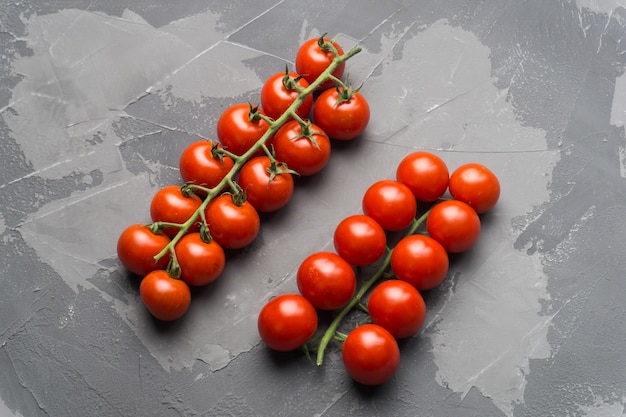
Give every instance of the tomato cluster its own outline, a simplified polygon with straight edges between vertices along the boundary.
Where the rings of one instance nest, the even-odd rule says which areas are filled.
[[[117,252],[120,261],[129,271],[142,277],[139,290],[141,298],[152,316],[164,321],[176,320],[186,313],[191,301],[190,286],[204,286],[216,280],[224,271],[228,251],[241,249],[251,244],[259,233],[261,222],[259,212],[274,212],[288,204],[294,193],[294,175],[310,176],[320,172],[330,160],[331,140],[352,140],[361,135],[369,120],[369,108],[363,95],[341,80],[345,67],[345,61],[362,48],[356,47],[345,53],[336,42],[323,36],[304,43],[296,55],[296,72],[288,70],[272,75],[262,86],[259,106],[243,103],[235,103],[224,110],[217,121],[216,129],[217,141],[203,140],[192,143],[182,152],[179,162],[180,176],[185,185],[168,185],[157,191],[150,202],[151,224],[135,224],[126,228],[118,238]],[[328,95],[334,97],[331,101],[322,99]],[[314,102],[313,91],[319,94]],[[341,297],[351,298],[352,292]]]
[[[326,347],[331,340],[342,340],[342,357],[347,372],[355,381],[367,385],[382,384],[394,375],[400,363],[400,350],[396,340],[416,335],[426,319],[426,305],[420,292],[435,288],[443,282],[449,271],[449,254],[468,251],[478,240],[481,225],[479,216],[494,207],[500,196],[500,185],[496,176],[485,166],[474,162],[460,166],[450,174],[444,161],[433,153],[420,151],[409,154],[398,165],[395,178],[378,181],[367,189],[362,199],[362,214],[353,214],[340,221],[334,232],[333,240],[336,253],[325,251],[314,253],[304,259],[297,270],[297,284],[300,294],[285,294],[272,299],[261,311],[258,320],[260,337],[270,348],[281,351],[292,350],[302,346],[317,349],[317,364],[321,365]],[[346,336],[337,329],[348,313],[357,307],[368,312],[366,323],[351,329]],[[336,315],[316,346],[309,346],[318,329],[317,310],[334,310]],[[358,290],[355,268],[379,263],[375,273],[363,282]],[[403,235],[392,248],[388,248],[389,235],[404,231]],[[366,307],[361,301],[367,297]],[[452,198],[443,196],[448,191]],[[426,207],[421,212],[417,205]]]

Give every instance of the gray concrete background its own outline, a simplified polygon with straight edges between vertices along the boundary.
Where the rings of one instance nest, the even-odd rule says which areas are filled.
[[[626,400],[626,308],[623,257],[625,251],[626,105],[626,9],[616,0],[386,1],[196,1],[118,0],[103,2],[51,0],[47,2],[3,1],[0,8],[0,260],[0,416],[337,416],[624,417]],[[278,214],[264,216],[261,234],[252,246],[229,257],[225,274],[210,287],[194,292],[191,309],[182,320],[166,326],[151,319],[138,297],[138,281],[121,268],[115,254],[116,237],[128,224],[149,221],[148,201],[160,186],[180,183],[177,164],[183,148],[200,137],[215,137],[215,123],[223,109],[236,102],[257,100],[264,79],[292,63],[300,43],[324,32],[339,34],[343,46],[363,45],[363,51],[348,62],[347,72],[369,100],[373,114],[367,132],[356,142],[334,148],[329,166],[316,177],[298,181],[293,202]],[[298,354],[273,354],[259,342],[255,316],[269,297],[296,289],[293,276],[301,260],[311,252],[332,248],[331,233],[342,218],[359,211],[362,192],[375,180],[392,177],[401,158],[418,148],[436,152],[452,168],[472,160],[489,166],[502,180],[502,197],[496,209],[483,217],[483,235],[471,252],[453,258],[449,277],[441,287],[425,294],[429,313],[421,334],[401,343],[402,364],[395,378],[375,390],[355,385],[344,372],[336,349],[319,369]]]

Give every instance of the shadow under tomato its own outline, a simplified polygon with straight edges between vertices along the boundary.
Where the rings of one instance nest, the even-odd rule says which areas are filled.
[[[171,337],[186,331],[184,324],[188,315],[186,314],[180,318],[176,320],[172,321],[163,321],[158,319],[151,315],[144,306],[144,313],[146,317],[143,322],[151,324],[151,328],[152,332],[159,336],[167,335],[167,337]]]

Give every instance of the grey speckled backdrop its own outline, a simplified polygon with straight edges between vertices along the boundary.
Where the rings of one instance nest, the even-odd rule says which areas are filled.
[[[128,1],[49,1],[44,4],[20,0],[0,4],[0,269],[0,416],[297,416],[624,417],[626,400],[626,308],[623,257],[625,251],[626,105],[626,9],[616,0],[387,1]],[[118,234],[130,223],[147,222],[150,197],[162,185],[180,183],[177,165],[181,150],[199,137],[213,137],[220,111],[237,101],[256,101],[264,79],[292,63],[299,43],[325,32],[339,35],[343,46],[363,45],[363,51],[348,62],[348,72],[370,101],[373,116],[366,133],[354,143],[334,147],[330,165],[319,176],[298,181],[293,203],[277,214],[264,216],[261,234],[253,246],[230,256],[224,276],[207,288],[194,291],[192,307],[184,319],[167,325],[153,321],[138,298],[138,281],[119,266],[114,250]],[[258,341],[255,316],[270,296],[295,290],[294,271],[307,253],[332,248],[331,233],[342,217],[359,211],[362,192],[375,180],[392,177],[400,158],[417,148],[437,152],[452,168],[470,160],[486,164],[498,174],[504,188],[498,208],[483,217],[483,233],[476,248],[453,258],[449,277],[440,288],[424,294],[430,312],[421,334],[401,343],[402,365],[391,382],[374,389],[357,386],[346,376],[336,349],[319,369],[298,354],[273,354]]]

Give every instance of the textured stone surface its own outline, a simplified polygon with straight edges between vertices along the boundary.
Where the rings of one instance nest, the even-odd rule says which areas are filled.
[[[19,0],[0,6],[0,251],[0,416],[262,416],[378,416],[401,415],[508,417],[623,417],[626,401],[626,312],[624,271],[626,195],[625,52],[626,11],[618,1],[386,1],[202,1],[120,0],[101,2],[49,0],[46,4]],[[293,202],[279,213],[264,216],[260,236],[248,249],[230,254],[224,275],[209,287],[194,291],[192,307],[183,320],[165,325],[152,320],[138,297],[138,280],[120,266],[114,249],[118,235],[129,223],[149,222],[148,201],[160,186],[179,183],[178,158],[185,146],[201,137],[215,137],[215,122],[224,108],[237,102],[257,102],[264,79],[292,64],[299,44],[324,32],[337,35],[346,49],[360,43],[364,50],[349,61],[347,71],[369,100],[373,115],[367,132],[355,142],[334,146],[330,164],[316,177],[298,180]],[[424,294],[429,311],[421,334],[401,342],[402,366],[392,381],[375,389],[358,386],[345,374],[337,349],[331,350],[320,369],[298,354],[275,354],[263,346],[256,331],[257,312],[271,296],[296,290],[294,275],[301,260],[311,252],[332,248],[333,227],[345,216],[359,212],[362,193],[373,181],[392,177],[402,156],[419,148],[435,152],[452,168],[472,160],[489,166],[502,180],[500,205],[483,217],[483,232],[477,246],[464,255],[453,257],[449,277],[441,287]]]

